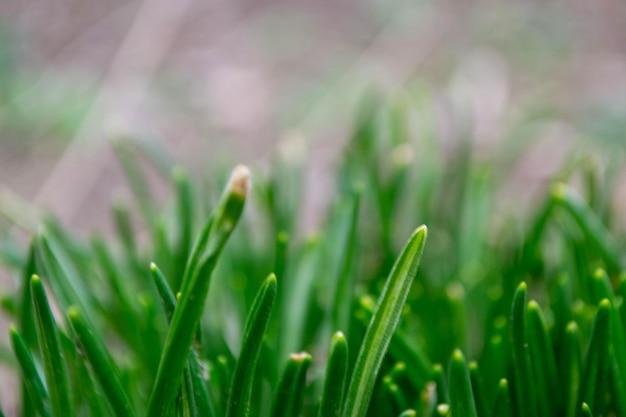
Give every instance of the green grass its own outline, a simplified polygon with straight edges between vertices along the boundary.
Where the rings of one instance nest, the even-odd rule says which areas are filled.
[[[545,190],[542,197],[526,212],[502,212],[496,203],[512,161],[481,160],[468,140],[444,153],[433,136],[413,138],[406,127],[415,109],[367,101],[359,116],[336,172],[334,197],[317,232],[302,236],[299,231],[304,167],[277,155],[266,175],[238,165],[229,177],[217,168],[201,187],[178,166],[171,172],[171,198],[162,208],[156,204],[135,159],[152,157],[136,150],[130,142],[116,142],[115,147],[135,198],[134,205],[116,204],[112,208],[115,236],[80,237],[48,215],[27,249],[8,231],[3,236],[0,257],[17,284],[1,298],[5,313],[14,324],[4,344],[14,353],[0,357],[23,381],[8,392],[19,397],[22,416],[268,417],[272,416],[365,417],[381,416],[536,417],[626,416],[626,276],[621,249],[626,238],[613,204],[616,169],[604,170],[574,157]],[[573,185],[580,176],[586,179],[580,192]]]

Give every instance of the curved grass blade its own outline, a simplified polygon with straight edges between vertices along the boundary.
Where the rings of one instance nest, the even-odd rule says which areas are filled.
[[[563,366],[564,371],[561,375],[561,381],[564,381],[565,417],[576,417],[579,407],[578,398],[578,388],[580,384],[582,356],[580,346],[578,325],[572,321],[567,325],[564,338],[563,349]]]
[[[190,349],[188,357],[187,366],[184,371],[182,390],[179,394],[183,399],[182,403],[186,404],[185,398],[194,405],[188,405],[197,415],[210,416],[215,416],[216,414],[207,389],[203,370],[203,366],[200,362],[198,355],[194,349]],[[150,271],[162,304],[168,324],[170,325],[176,305],[176,299],[169,286],[165,277],[155,263],[150,263]]]
[[[583,373],[581,379],[578,403],[586,402],[591,410],[595,411],[599,415],[606,415],[606,395],[610,378],[611,308],[610,300],[604,299],[600,303],[596,313],[588,346],[584,361]]]
[[[398,416],[401,417],[417,417],[417,414],[415,410],[409,409],[404,411]]]
[[[61,417],[72,415],[72,404],[70,398],[70,392],[64,358],[61,351],[60,342],[57,326],[53,316],[43,284],[37,275],[33,275],[31,279],[31,289],[36,321],[36,325],[40,347],[43,359],[47,388],[50,396],[51,414],[54,417]]]
[[[581,407],[582,415],[585,417],[593,417],[593,415],[589,406],[587,403],[583,402]]]
[[[186,268],[182,284],[181,295],[174,313],[161,358],[157,375],[150,397],[147,417],[157,417],[167,413],[172,404],[181,380],[186,360],[203,310],[209,287],[210,277],[224,246],[241,215],[249,187],[249,170],[243,166],[237,166],[234,171],[221,199],[202,232],[194,248]]]
[[[318,417],[337,417],[341,416],[341,409],[343,404],[346,381],[347,377],[348,355],[348,347],[346,338],[342,332],[336,332],[332,337],[329,352],[323,391],[319,410]]]
[[[18,313],[19,327],[25,345],[30,348],[37,347],[37,337],[35,323],[33,315],[32,301],[30,282],[31,276],[36,273],[36,241],[33,237],[30,242],[29,247],[29,253],[21,275],[21,293],[19,303],[19,309]],[[22,382],[21,393],[21,408],[23,417],[33,417],[35,414],[33,407],[35,400],[29,397],[29,393],[27,387]]]
[[[168,323],[170,323],[172,319],[176,305],[176,299],[164,275],[155,263],[150,263],[150,272],[161,301]]]
[[[513,415],[511,405],[508,383],[507,379],[502,378],[499,382],[497,389],[494,403],[493,416],[500,417],[512,417]]]
[[[296,354],[291,354],[289,360],[281,378],[273,401],[271,417],[291,417],[300,415],[306,379],[306,373],[311,361],[311,357],[307,352]]]
[[[276,278],[272,273],[262,284],[256,296],[246,322],[240,355],[235,367],[226,413],[226,417],[245,417],[251,414],[251,395],[255,382],[256,369],[263,342],[263,338],[268,326],[277,292],[277,283]]]
[[[482,417],[491,417],[491,410],[488,405],[485,388],[484,387],[483,381],[478,365],[475,361],[469,362],[469,371],[472,390],[475,403],[476,407],[477,414]]]
[[[469,373],[466,361],[461,351],[457,348],[453,353],[450,368],[450,410],[452,415],[456,417],[478,417]]]
[[[348,390],[343,417],[360,417],[365,416],[377,375],[391,339],[400,319],[401,312],[419,265],[427,234],[427,226],[421,226],[414,231],[397,260],[387,280],[361,346]]]
[[[535,301],[531,300],[527,305],[528,337],[531,359],[538,402],[538,408],[542,417],[548,417],[558,414],[556,410],[560,407],[561,403],[560,385],[558,379],[557,370],[553,347],[543,315],[539,306]]]
[[[89,327],[76,306],[68,308],[67,317],[81,344],[85,354],[93,370],[94,374],[106,396],[115,413],[119,417],[132,417],[136,416],[134,408],[120,381],[118,370],[110,357],[103,344]]]
[[[21,376],[24,386],[29,397],[33,403],[36,410],[42,417],[50,417],[50,398],[42,380],[37,370],[32,357],[24,341],[15,327],[11,326],[10,331],[11,341],[15,355],[18,361]]]
[[[515,378],[516,398],[518,414],[521,416],[537,416],[537,395],[532,373],[530,353],[528,342],[528,326],[526,310],[526,299],[527,287],[525,281],[519,284],[514,296],[511,317],[511,335],[513,366],[513,374]]]
[[[79,410],[83,404],[87,407],[89,417],[103,417],[111,414],[107,404],[103,403],[104,399],[101,392],[98,391],[92,376],[83,358],[76,348],[75,342],[63,332],[59,332],[60,339],[64,354],[68,364],[70,383],[72,390],[75,410]]]
[[[613,238],[593,211],[589,207],[586,202],[569,187],[565,184],[559,183],[553,189],[552,194],[553,200],[567,211],[581,229],[586,239],[596,247],[602,256],[608,268],[612,271],[617,271],[621,270],[623,265],[619,248]]]
[[[449,404],[450,402],[448,388],[444,376],[444,372],[443,368],[441,364],[438,363],[433,365],[432,370],[432,378],[436,386],[436,400],[437,404]]]

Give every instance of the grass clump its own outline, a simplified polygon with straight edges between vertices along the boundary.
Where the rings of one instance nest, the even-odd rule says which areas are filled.
[[[302,165],[278,155],[268,177],[255,176],[256,188],[250,189],[250,170],[238,165],[228,180],[217,170],[210,187],[197,187],[181,168],[171,170],[172,201],[159,212],[142,173],[133,163],[135,149],[127,141],[114,144],[130,182],[140,219],[127,205],[117,204],[112,209],[117,237],[94,236],[86,242],[48,216],[26,252],[7,233],[1,258],[16,278],[16,290],[3,296],[3,307],[13,323],[9,338],[13,353],[6,361],[20,374],[21,416],[269,417],[292,416],[344,417],[387,416],[517,417],[530,416],[626,416],[626,278],[620,246],[624,238],[612,209],[612,181],[596,180],[602,172],[576,160],[554,177],[555,184],[528,213],[502,214],[495,205],[506,167],[480,159],[467,141],[445,155],[428,134],[416,141],[407,132],[408,106],[377,106],[368,102],[359,116],[337,173],[336,196],[318,233],[301,238],[297,232]],[[591,176],[582,195],[567,184],[575,173]],[[138,229],[149,236],[147,244],[138,244]],[[214,184],[226,184],[219,195]]]

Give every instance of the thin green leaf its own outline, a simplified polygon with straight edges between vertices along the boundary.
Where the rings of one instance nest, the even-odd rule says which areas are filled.
[[[508,383],[507,379],[501,379],[498,384],[496,392],[493,411],[493,416],[500,417],[512,417],[513,415],[510,398]]]
[[[527,287],[525,282],[521,282],[516,290],[513,302],[511,318],[511,336],[513,364],[513,373],[515,381],[517,409],[520,416],[537,416],[537,395],[532,373],[530,353],[528,342],[528,324],[526,310],[526,297]]]
[[[587,403],[583,402],[581,408],[582,415],[585,417],[593,417],[592,411]]]
[[[456,349],[453,353],[450,368],[450,406],[451,414],[456,417],[478,417],[475,403],[470,376],[465,358],[460,350]]]
[[[590,409],[600,415],[606,415],[607,408],[606,399],[610,378],[610,358],[611,328],[611,305],[609,300],[605,299],[600,302],[595,316],[591,335],[585,356],[582,376],[580,386],[578,403],[585,402],[589,405]]]
[[[579,408],[578,395],[578,388],[580,383],[582,356],[579,339],[579,332],[577,324],[573,321],[567,324],[563,345],[562,362],[562,368],[565,371],[561,373],[561,379],[564,383],[565,407],[565,417],[576,417]]]
[[[412,234],[395,264],[388,278],[369,326],[364,337],[352,376],[347,395],[343,417],[360,417],[365,416],[377,375],[391,339],[400,319],[402,310],[417,271],[426,240],[427,232],[426,226],[421,226]]]
[[[11,326],[10,333],[12,346],[19,365],[20,375],[29,397],[33,402],[36,410],[42,417],[50,417],[50,399],[47,391],[41,378],[31,355],[24,341],[15,327]]]
[[[279,382],[274,398],[272,408],[272,417],[291,417],[299,415],[302,404],[306,380],[306,373],[311,361],[311,356],[305,352],[297,354],[291,354],[288,362]]]
[[[70,398],[70,391],[68,381],[67,371],[65,367],[65,362],[61,350],[57,326],[53,316],[43,284],[38,276],[33,275],[31,279],[31,288],[35,313],[37,331],[41,353],[43,358],[47,389],[50,395],[51,413],[53,417],[65,417],[72,414],[72,404]]]
[[[263,283],[256,296],[246,322],[240,355],[237,361],[232,381],[226,415],[228,417],[248,417],[251,412],[251,396],[255,381],[255,373],[263,342],[263,338],[268,326],[277,290],[276,278],[272,273]]]
[[[79,311],[77,307],[70,307],[67,312],[68,319],[81,344],[83,350],[93,370],[94,374],[111,405],[115,413],[119,417],[132,417],[136,416],[135,409],[122,385],[117,368],[108,353],[102,341],[98,339],[95,333],[88,325]]]
[[[538,401],[538,407],[541,416],[548,417],[556,414],[561,402],[560,385],[558,381],[556,362],[553,347],[543,315],[539,306],[535,301],[531,300],[527,305],[528,337],[533,372]]]
[[[480,371],[476,362],[473,361],[469,363],[469,371],[473,395],[476,407],[477,414],[482,417],[491,417],[491,409],[488,404],[486,393],[482,378]]]
[[[158,417],[167,412],[172,405],[182,376],[186,359],[202,314],[209,287],[210,277],[219,257],[220,253],[241,215],[249,186],[249,172],[246,167],[240,166],[234,170],[230,181],[220,202],[210,217],[195,246],[187,266],[182,284],[181,295],[174,313],[159,366],[158,374],[151,393],[147,413],[147,417]]]
[[[343,403],[347,376],[348,358],[348,347],[346,338],[342,332],[336,332],[332,337],[330,345],[325,377],[318,417],[340,417]]]

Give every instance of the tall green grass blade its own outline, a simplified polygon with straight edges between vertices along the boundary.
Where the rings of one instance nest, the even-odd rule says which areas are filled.
[[[198,239],[186,268],[182,284],[181,295],[174,313],[162,355],[156,380],[151,393],[147,413],[147,417],[158,417],[166,413],[172,405],[183,373],[185,362],[201,317],[208,292],[211,273],[215,267],[220,253],[242,213],[249,186],[249,172],[246,167],[240,166],[234,170],[225,192]]]
[[[330,345],[322,395],[318,417],[340,417],[343,403],[346,385],[348,361],[348,347],[346,338],[342,332],[336,332],[332,337]]]
[[[118,417],[134,417],[137,415],[131,402],[121,382],[117,368],[108,353],[102,341],[98,339],[96,335],[86,322],[77,307],[70,307],[67,312],[68,319],[81,344],[83,350],[93,370],[94,374],[106,396],[113,410]]]
[[[586,402],[591,410],[598,415],[606,415],[607,407],[606,401],[607,401],[606,395],[610,379],[611,313],[612,308],[609,300],[605,299],[600,302],[594,319],[592,331],[583,363],[583,371],[580,384],[578,403]]]
[[[582,416],[587,417],[593,417],[593,414],[591,410],[589,405],[587,403],[583,402],[581,408]]]
[[[216,412],[213,402],[210,397],[206,384],[203,367],[197,354],[193,348],[189,352],[187,366],[184,371],[182,392],[179,392],[179,397],[183,397],[182,403],[195,410],[196,414],[207,416],[215,416]],[[176,299],[169,286],[166,279],[156,264],[150,263],[150,271],[161,300],[168,324],[170,325],[176,305]],[[187,404],[185,400],[193,402],[193,406]]]
[[[476,407],[477,415],[483,417],[491,417],[491,408],[487,401],[487,397],[481,374],[477,363],[473,361],[469,363],[469,371],[471,384],[474,400]]]
[[[401,313],[413,280],[417,272],[427,235],[427,226],[421,226],[412,234],[397,260],[388,278],[361,346],[348,390],[343,415],[345,417],[361,417],[365,416],[377,375],[391,339],[400,319]]]
[[[465,358],[461,351],[457,349],[453,353],[450,368],[450,410],[452,415],[456,417],[478,417],[469,371]]]
[[[562,350],[563,350],[560,380],[564,382],[565,417],[576,417],[579,407],[578,396],[578,389],[581,377],[582,357],[579,338],[579,332],[577,324],[572,321],[567,325]]]
[[[18,361],[20,373],[25,389],[34,405],[35,410],[43,417],[50,417],[51,413],[50,408],[51,408],[49,395],[40,376],[33,359],[24,341],[16,329],[13,325],[10,329],[10,333],[13,350]]]
[[[311,357],[307,352],[296,354],[291,354],[288,362],[279,382],[274,398],[272,408],[272,417],[287,417],[298,416],[301,410],[306,380],[306,373],[311,361]]]
[[[536,388],[538,403],[538,408],[542,416],[549,417],[558,413],[557,410],[561,408],[562,401],[560,391],[560,385],[558,379],[556,362],[552,344],[545,320],[539,306],[535,301],[531,300],[527,306],[528,336],[528,340],[535,384]]]
[[[263,283],[256,296],[246,322],[241,351],[235,367],[226,414],[227,417],[248,417],[251,413],[251,397],[254,386],[257,364],[261,351],[264,335],[267,329],[276,295],[277,287],[276,277],[272,273]]]
[[[70,392],[65,361],[62,354],[57,326],[49,304],[47,296],[43,284],[38,276],[34,275],[31,279],[31,288],[35,313],[37,331],[40,349],[43,358],[47,389],[50,395],[51,413],[53,417],[67,416],[72,414],[72,404],[70,400]]]
[[[21,292],[19,302],[18,321],[19,319],[19,328],[26,346],[33,348],[37,346],[37,336],[33,311],[30,281],[31,276],[36,273],[36,242],[33,238],[29,245],[29,250],[27,259],[20,278]],[[30,397],[29,390],[24,383],[22,383],[21,392],[21,405],[22,417],[33,417],[35,412],[33,405],[35,400]]]
[[[449,391],[445,379],[444,372],[443,368],[441,364],[434,364],[432,368],[432,378],[436,386],[436,398],[437,404],[450,404]]]
[[[536,389],[533,378],[529,345],[528,322],[526,308],[526,299],[527,287],[525,281],[519,284],[514,297],[511,316],[511,335],[514,383],[516,391],[516,405],[519,415],[524,416],[538,416],[538,407]]]
[[[498,417],[513,417],[513,411],[511,405],[508,383],[507,379],[501,379],[498,385],[496,392],[493,411],[493,416]]]

